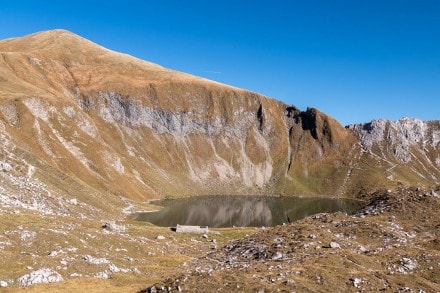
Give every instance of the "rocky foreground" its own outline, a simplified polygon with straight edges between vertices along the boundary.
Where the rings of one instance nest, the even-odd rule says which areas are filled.
[[[178,277],[173,277],[145,289],[141,292],[164,292],[177,291],[200,292],[339,292],[440,292],[440,219],[438,212],[440,205],[440,188],[428,192],[417,189],[404,189],[394,192],[377,193],[373,195],[373,202],[351,217],[345,214],[319,214],[291,224],[263,230],[245,238],[235,240],[203,257],[185,263],[186,272]]]
[[[440,186],[426,191],[416,188],[374,193],[364,200],[372,202],[355,215],[338,214],[319,214],[288,225],[271,228],[245,228],[211,229],[207,235],[176,233],[167,228],[155,227],[150,224],[123,219],[119,214],[113,216],[98,211],[77,215],[73,209],[83,207],[83,202],[70,203],[71,207],[64,214],[40,212],[14,206],[3,205],[0,214],[0,224],[2,228],[0,235],[0,289],[6,292],[16,292],[26,288],[26,292],[135,292],[139,291],[148,292],[178,290],[189,292],[274,292],[278,291],[349,292],[440,292],[440,219],[437,214],[440,207]],[[141,205],[125,200],[125,206],[121,204],[121,211],[149,210],[158,208],[150,205]]]

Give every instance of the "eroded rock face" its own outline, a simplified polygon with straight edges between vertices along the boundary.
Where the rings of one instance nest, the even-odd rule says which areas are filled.
[[[440,124],[438,121],[433,121],[425,122],[421,120],[413,118],[403,118],[397,121],[381,120],[375,120],[369,123],[364,124],[350,125],[349,128],[354,130],[360,136],[360,142],[364,150],[371,152],[374,147],[382,146],[390,149],[396,158],[405,163],[410,162],[412,157],[411,150],[412,147],[426,149],[427,146],[435,149],[439,149],[439,142],[440,132],[439,128]]]
[[[440,121],[423,121],[413,118],[403,118],[397,121],[381,120],[377,120],[364,124],[351,125],[347,127],[352,130],[358,137],[362,152],[359,156],[359,164],[364,170],[364,178],[373,178],[368,184],[368,179],[363,181],[364,186],[376,186],[380,185],[384,188],[395,188],[401,184],[408,185],[424,185],[429,186],[439,181],[440,177]],[[352,176],[357,176],[358,171],[354,170]]]

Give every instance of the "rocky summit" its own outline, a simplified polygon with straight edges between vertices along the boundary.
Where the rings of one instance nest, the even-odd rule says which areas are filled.
[[[256,93],[164,68],[158,65],[106,49],[66,30],[54,30],[0,41],[0,224],[0,252],[3,264],[0,270],[0,286],[11,288],[30,285],[42,289],[67,287],[79,292],[91,288],[139,290],[168,276],[182,263],[224,245],[218,268],[224,271],[226,258],[234,258],[233,250],[250,248],[252,254],[265,244],[264,259],[270,258],[272,262],[299,257],[289,250],[268,251],[268,243],[258,245],[258,235],[238,243],[237,249],[228,249],[227,241],[257,232],[253,229],[220,229],[216,242],[173,233],[165,229],[128,220],[126,216],[136,211],[157,209],[147,202],[152,199],[204,195],[283,195],[350,197],[371,201],[377,193],[415,188],[433,193],[440,180],[440,121],[422,121],[408,117],[397,121],[380,120],[344,127],[331,117],[313,108],[302,110]],[[416,271],[422,261],[411,256],[403,256],[393,264],[405,263],[414,268],[409,269],[402,264],[404,274]],[[348,244],[329,236],[324,243],[314,245],[345,249]],[[344,281],[363,288],[368,276],[354,276]],[[438,275],[438,263],[433,260],[431,272]],[[216,266],[203,262],[203,267],[215,270]],[[310,225],[326,225],[311,220]],[[190,277],[188,284],[196,283]]]

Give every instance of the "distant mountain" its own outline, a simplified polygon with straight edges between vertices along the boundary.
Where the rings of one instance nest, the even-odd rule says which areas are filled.
[[[276,100],[251,92],[172,70],[133,57],[108,50],[70,32],[62,30],[52,30],[23,37],[0,41],[0,164],[5,172],[0,172],[2,202],[23,188],[17,183],[27,179],[35,183],[28,190],[29,195],[48,191],[53,198],[68,193],[99,207],[91,193],[104,197],[109,193],[137,200],[164,197],[210,194],[343,195],[354,196],[379,189],[393,189],[400,185],[417,185],[430,186],[438,183],[440,176],[440,122],[405,119],[395,122],[380,120],[365,124],[344,127],[331,117],[315,109],[300,110]],[[46,198],[47,206],[56,205]]]

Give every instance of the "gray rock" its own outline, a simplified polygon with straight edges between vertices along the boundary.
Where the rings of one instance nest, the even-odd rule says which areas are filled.
[[[360,252],[365,252],[368,250],[363,246],[361,245],[357,247],[357,250]]]
[[[400,261],[405,270],[412,270],[416,268],[417,267],[417,263],[416,261],[409,258],[402,258]]]
[[[49,258],[50,257],[54,257],[58,255],[58,252],[56,251],[52,251],[48,253]]]
[[[279,252],[276,252],[274,256],[271,258],[274,260],[278,260],[283,258],[284,256],[284,254],[283,253],[278,251]]]
[[[109,279],[110,277],[110,275],[105,271],[101,272],[99,272],[96,274],[95,275],[96,278]]]
[[[18,283],[22,286],[30,286],[35,284],[46,283],[53,283],[60,282],[64,281],[64,280],[61,275],[57,272],[50,269],[45,268],[35,271],[34,271],[21,277],[17,279]]]
[[[13,168],[12,167],[10,164],[2,161],[0,161],[0,170],[5,171],[3,172],[8,172],[12,171]]]
[[[362,147],[366,151],[371,152],[374,146],[379,145],[386,141],[388,145],[387,147],[394,156],[402,162],[407,163],[411,161],[411,155],[410,148],[418,144],[424,145],[428,144],[435,148],[438,147],[440,134],[438,130],[430,129],[429,122],[425,122],[418,119],[410,118],[403,118],[397,121],[391,121],[383,119],[373,121],[369,123],[352,125],[347,126],[359,135]]]
[[[329,247],[332,248],[340,248],[340,245],[338,243],[334,242],[330,242]]]
[[[129,269],[120,268],[115,265],[116,264],[110,264],[108,270],[112,273],[120,273],[118,272],[126,273],[130,271]]]
[[[361,283],[362,283],[362,279],[360,278],[353,278],[349,280],[353,281],[352,282],[354,287],[359,288]]]
[[[4,281],[0,281],[0,287],[8,287],[8,283]]]
[[[104,258],[96,258],[92,256],[88,255],[84,255],[82,259],[89,263],[98,265],[101,264],[107,264],[111,262],[108,259]]]
[[[285,240],[281,237],[277,237],[274,239],[274,243],[279,244],[283,243],[284,241]]]
[[[121,233],[126,231],[126,227],[123,225],[118,225],[113,221],[108,221],[110,222],[106,222],[102,227],[112,231]]]

